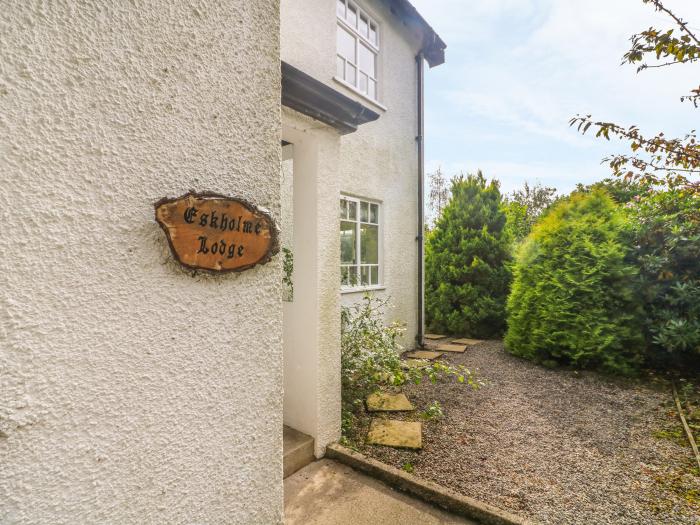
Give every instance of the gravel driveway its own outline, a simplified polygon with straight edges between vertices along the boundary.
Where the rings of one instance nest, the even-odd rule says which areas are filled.
[[[442,406],[446,417],[424,424],[423,451],[416,452],[366,445],[358,447],[363,453],[399,468],[412,466],[415,474],[452,488],[464,494],[542,523],[563,524],[696,524],[700,519],[700,478],[689,474],[694,464],[691,450],[680,441],[659,437],[659,433],[676,425],[669,390],[653,384],[609,379],[594,373],[546,369],[507,354],[500,341],[488,341],[469,348],[465,353],[446,356],[447,361],[479,369],[479,375],[489,384],[477,391],[451,381],[406,386],[403,391],[421,410],[437,399]],[[417,414],[398,416],[415,420]]]

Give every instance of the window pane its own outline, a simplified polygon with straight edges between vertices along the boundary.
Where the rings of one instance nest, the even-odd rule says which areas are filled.
[[[360,205],[360,220],[363,222],[368,222],[368,206],[369,206],[367,202],[361,202]]]
[[[356,230],[355,223],[345,221],[341,221],[340,231],[341,253],[341,263],[352,263],[356,262]]]
[[[359,30],[360,34],[367,38],[368,38],[369,25],[368,20],[364,15],[360,16],[359,26]]]
[[[337,57],[337,76],[343,79],[344,79],[345,75],[345,61],[342,57],[338,56]]]
[[[352,266],[348,267],[348,284],[351,286],[357,286],[358,284],[358,267],[356,266]]]
[[[378,264],[378,225],[373,225],[361,224],[360,228],[361,230],[360,236],[361,246],[361,263],[372,264]]]
[[[340,202],[340,218],[342,219],[346,219],[347,217],[347,206],[348,202],[345,200],[341,199]]]
[[[345,18],[345,4],[344,0],[338,0],[337,3],[337,13],[341,18]]]
[[[377,33],[375,24],[371,23],[370,26],[369,35],[369,39],[373,44],[377,45]]]
[[[338,26],[337,37],[337,42],[338,54],[351,62],[356,63],[355,48],[355,37],[342,27]]]
[[[363,93],[367,93],[368,83],[368,78],[366,74],[361,72],[359,80],[360,80],[359,84],[359,88]]]
[[[353,286],[357,284],[357,266],[341,266],[341,284],[347,286]]]
[[[376,224],[378,224],[378,204],[370,204],[370,218],[369,222]]]
[[[374,285],[378,285],[379,284],[378,277],[378,266],[372,266],[371,269],[370,280],[370,284]]]
[[[355,6],[351,4],[348,4],[347,15],[347,22],[348,22],[350,26],[355,27],[357,26],[357,11]]]
[[[346,65],[346,75],[345,80],[354,86],[355,84],[356,86],[356,68],[353,66],[348,62]]]
[[[375,70],[375,62],[376,56],[368,47],[363,44],[359,45],[359,62],[360,70],[366,73],[372,77],[376,77]]]
[[[357,210],[356,212],[357,203],[353,201],[347,201],[348,203],[348,213],[349,211],[348,218],[351,220],[357,220]]]
[[[370,78],[368,88],[368,94],[372,99],[376,99],[376,82]]]
[[[361,266],[361,284],[362,286],[366,286],[370,284],[370,267],[366,266]]]

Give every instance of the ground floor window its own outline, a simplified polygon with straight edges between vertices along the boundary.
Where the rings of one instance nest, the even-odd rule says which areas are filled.
[[[341,288],[349,288],[379,285],[380,281],[380,204],[366,200],[343,196],[340,201],[341,283]]]

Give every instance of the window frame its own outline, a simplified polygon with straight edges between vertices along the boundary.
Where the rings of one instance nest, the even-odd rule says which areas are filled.
[[[355,260],[351,263],[343,263],[341,256],[339,263],[341,271],[341,292],[354,292],[367,290],[380,289],[384,289],[383,278],[383,219],[382,202],[374,199],[356,197],[349,195],[341,194],[339,201],[339,217],[342,210],[341,205],[341,201],[352,202],[356,203],[356,220],[350,219],[348,213],[346,218],[340,217],[339,222],[339,232],[341,231],[340,226],[340,222],[348,222],[353,223],[355,230]],[[361,263],[361,225],[371,225],[377,227],[377,263]],[[374,284],[363,284],[361,279],[363,267],[376,267],[377,275],[377,282]],[[356,267],[356,285],[342,283],[342,267]],[[366,203],[368,207],[368,221],[361,221],[361,207],[362,203]],[[369,222],[371,215],[371,205],[377,205],[377,222]]]
[[[336,16],[337,22],[336,33],[344,29],[353,37],[355,46],[355,62],[351,61],[342,55],[336,42],[336,77],[363,96],[376,103],[379,101],[379,68],[380,38],[380,26],[376,19],[372,16],[356,2],[352,0],[336,0]],[[373,76],[360,68],[360,48],[364,45],[374,57],[374,71]],[[348,6],[353,6],[356,12],[356,25],[354,28],[347,20]],[[368,36],[363,35],[358,28],[361,18],[367,19]],[[360,81],[361,75],[367,75],[367,83],[366,90],[362,91]],[[348,77],[349,66],[355,69],[355,81],[351,83]],[[338,10],[340,3],[344,4],[346,16],[342,17]],[[373,26],[376,37],[376,42],[372,42],[369,37]],[[339,76],[339,59],[343,64],[343,74]],[[369,85],[374,82],[374,95],[370,94]]]

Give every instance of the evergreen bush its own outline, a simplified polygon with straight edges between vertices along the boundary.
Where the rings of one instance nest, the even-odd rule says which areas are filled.
[[[584,368],[595,368],[614,373],[633,374],[642,362],[644,346],[641,322],[641,307],[635,292],[637,270],[629,261],[632,239],[625,212],[603,190],[594,190],[587,194],[575,194],[559,203],[540,220],[519,250],[515,265],[513,286],[508,301],[508,330],[505,340],[506,348],[512,353],[546,365],[563,364]]]
[[[699,369],[700,343],[700,194],[682,189],[653,192],[628,204],[634,227],[634,259],[640,270],[639,287],[645,310],[645,323],[650,365],[656,368]]]
[[[451,198],[427,239],[425,260],[426,312],[427,323],[431,330],[480,338],[501,336],[505,328],[505,306],[510,280],[510,235],[505,232],[506,218],[502,205],[502,199],[497,180],[487,183],[482,173],[453,179]]]

